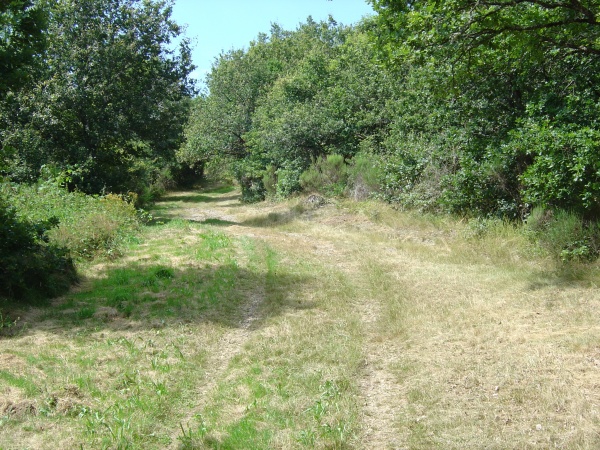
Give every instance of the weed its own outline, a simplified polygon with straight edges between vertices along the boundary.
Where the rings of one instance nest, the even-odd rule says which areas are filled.
[[[196,414],[194,418],[197,424],[194,428],[188,424],[185,428],[181,422],[180,425],[181,433],[178,437],[178,439],[181,443],[182,450],[190,450],[204,448],[203,443],[204,439],[208,432],[208,428],[206,422],[201,414]]]
[[[42,183],[32,186],[8,184],[4,183],[0,187],[0,192],[4,192],[17,209],[20,216],[37,222],[56,220],[58,226],[47,231],[50,243],[68,249],[73,257],[80,259],[88,259],[100,256],[111,258],[120,256],[127,240],[139,230],[140,220],[134,205],[121,196],[111,194],[101,197],[85,195],[81,193],[71,193],[50,183]]]
[[[95,312],[96,312],[96,308],[93,306],[87,306],[89,307],[84,307],[78,310],[77,314],[77,318],[80,320],[84,320],[89,319],[93,317]]]
[[[27,377],[15,375],[5,370],[0,370],[0,379],[7,383],[9,385],[17,388],[22,390],[26,396],[32,397],[41,392],[38,386]]]
[[[587,223],[580,217],[570,212],[562,210],[546,210],[537,207],[528,218],[526,230],[535,239],[556,259],[564,263],[579,262],[589,262],[595,260],[600,253],[600,229],[597,224]]]
[[[7,334],[12,334],[12,330],[16,327],[20,319],[20,316],[15,319],[11,319],[6,315],[2,314],[1,310],[0,312],[0,335]]]

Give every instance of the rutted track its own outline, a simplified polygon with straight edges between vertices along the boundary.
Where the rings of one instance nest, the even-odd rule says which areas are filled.
[[[209,206],[188,207],[178,210],[178,218],[204,223],[221,223],[226,225],[222,230],[233,235],[261,241],[273,248],[296,248],[298,259],[310,257],[342,271],[348,279],[360,286],[361,297],[356,299],[355,303],[360,315],[365,336],[363,353],[364,357],[364,368],[361,379],[357,380],[361,398],[359,402],[362,408],[361,447],[366,449],[401,448],[401,442],[397,430],[398,415],[404,402],[404,389],[389,370],[389,365],[401,350],[392,338],[383,342],[377,327],[383,313],[377,299],[368,295],[370,287],[361,277],[363,272],[361,266],[368,251],[367,243],[361,242],[360,235],[364,230],[384,234],[393,234],[394,230],[340,212],[331,214],[335,206],[329,205],[323,207],[329,210],[324,214],[308,205],[306,211],[294,218],[303,222],[303,230],[299,232],[289,232],[276,226],[253,226],[257,217],[280,217],[290,214],[286,207],[277,204],[240,206],[239,201],[228,194],[221,202],[216,195]],[[241,319],[240,328],[230,332],[222,338],[221,351],[214,362],[215,372],[211,377],[217,376],[219,371],[223,371],[233,355],[238,354],[251,333],[250,325],[256,318],[257,309],[261,302],[260,291],[258,289]],[[189,192],[171,194],[170,201],[178,196],[187,197],[194,194]],[[212,386],[207,386],[201,393],[205,397]],[[311,231],[318,226],[317,234]]]

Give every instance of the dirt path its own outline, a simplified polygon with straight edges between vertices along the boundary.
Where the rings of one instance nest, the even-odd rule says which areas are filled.
[[[323,214],[307,205],[308,212],[304,211],[304,223],[309,227],[301,232],[290,232],[270,226],[248,226],[257,217],[284,216],[287,211],[285,206],[275,204],[249,205],[240,206],[239,200],[227,194],[222,201],[215,195],[209,207],[201,206],[181,209],[178,214],[181,218],[198,222],[228,224],[226,231],[236,236],[257,239],[276,249],[280,247],[309,250],[311,256],[343,271],[349,279],[361,284],[361,256],[369,250],[360,243],[359,233],[366,227],[376,228],[374,224],[365,221],[358,224],[354,232],[348,230],[346,222],[356,220],[342,213],[330,213],[336,206],[326,205]],[[389,370],[389,366],[401,350],[392,339],[383,341],[377,329],[378,321],[383,313],[376,299],[364,298],[357,302],[365,337],[363,375],[358,381],[361,399],[358,403],[362,406],[361,447],[367,449],[389,449],[402,448],[396,430],[399,408],[404,402],[404,390]],[[215,367],[209,378],[216,380],[234,356],[238,354],[250,335],[251,324],[256,318],[256,314],[265,292],[260,289],[252,295],[252,300],[245,309],[239,328],[228,332],[219,344],[220,352],[212,358],[210,366]],[[207,397],[217,382],[205,386],[199,395]],[[380,227],[377,232],[384,234],[393,232],[390,228]],[[353,237],[339,238],[343,227],[343,234],[352,233]],[[172,195],[186,197],[194,194],[187,192]]]
[[[89,267],[89,281],[49,307],[29,309],[13,332],[0,337],[0,446],[7,449],[98,448],[407,449],[600,448],[600,289],[600,265],[585,265],[585,272],[564,273],[532,251],[523,232],[501,224],[475,229],[465,221],[400,213],[376,202],[324,204],[317,207],[300,198],[279,203],[241,204],[234,190],[169,193],[155,207],[157,221],[132,242],[125,257]]]

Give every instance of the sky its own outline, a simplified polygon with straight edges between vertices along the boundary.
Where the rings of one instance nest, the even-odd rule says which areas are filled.
[[[350,25],[359,21],[362,17],[373,13],[372,7],[364,0],[195,0],[175,0],[172,18],[180,25],[187,25],[186,36],[193,40],[193,63],[198,67],[192,76],[201,82],[212,66],[213,61],[221,52],[236,49],[248,48],[250,42],[256,39],[259,33],[269,33],[272,23],[276,23],[286,30],[295,30],[299,24],[305,22],[309,14],[316,21],[327,20],[330,14],[339,23]]]

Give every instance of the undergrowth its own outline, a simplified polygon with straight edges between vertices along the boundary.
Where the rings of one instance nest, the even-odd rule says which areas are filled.
[[[0,195],[0,298],[6,298],[18,300],[36,300],[63,294],[76,279],[73,263],[66,250],[59,246],[47,243],[47,229],[55,223],[54,221],[43,221],[35,223],[19,218],[14,208],[7,205]]]
[[[117,195],[91,196],[76,192],[70,192],[49,182],[42,182],[32,185],[4,183],[0,186],[0,192],[16,210],[18,218],[33,223],[53,223],[57,226],[45,229],[49,244],[67,249],[70,255],[77,260],[120,256],[123,243],[139,229],[140,219],[132,200]]]

